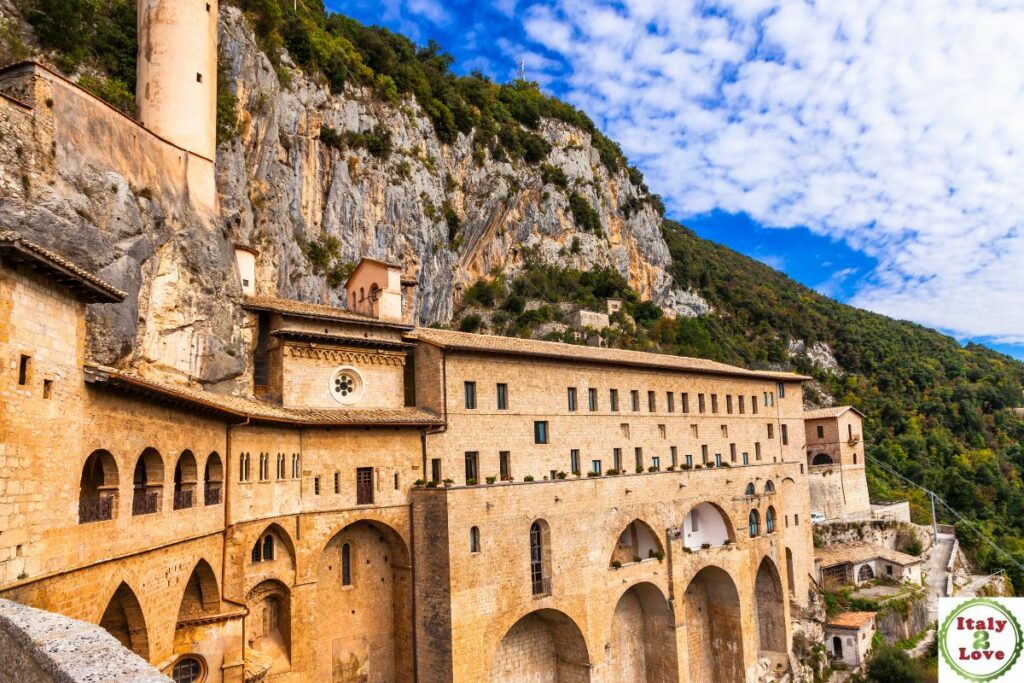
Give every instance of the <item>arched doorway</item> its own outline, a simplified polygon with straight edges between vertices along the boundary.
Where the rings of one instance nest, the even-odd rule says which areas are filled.
[[[875,578],[875,574],[871,565],[869,564],[865,564],[860,567],[858,571],[858,575],[857,579],[858,583],[871,580]]]
[[[713,681],[717,683],[745,683],[742,626],[739,597],[735,584],[727,572],[715,566],[704,567],[692,580],[685,591],[684,597],[689,665],[689,681]]]
[[[674,621],[670,606],[659,588],[650,583],[641,583],[630,588],[621,596],[614,610],[610,640],[608,680],[641,683],[660,683],[678,680],[675,640]]]
[[[105,450],[96,450],[88,457],[83,468],[80,484],[79,513],[79,524],[112,519],[115,515],[119,480],[116,462],[111,454]]]
[[[758,632],[759,657],[768,657],[773,664],[784,659],[787,653],[785,621],[784,593],[779,573],[773,561],[766,556],[761,563],[756,576],[754,590],[756,623]]]
[[[660,542],[649,525],[640,520],[634,520],[620,533],[612,553],[610,563],[626,564],[650,558],[664,558],[664,552]]]
[[[691,509],[684,518],[682,526],[684,547],[692,550],[700,548],[706,544],[710,547],[720,546],[729,541],[735,540],[731,524],[727,515],[722,509],[712,503],[702,502]]]
[[[149,652],[148,635],[144,615],[140,604],[135,594],[127,584],[122,582],[115,591],[108,604],[100,620],[100,626],[106,630],[124,646],[149,662]]]
[[[318,641],[324,644],[318,650],[316,680],[342,681],[384,681],[409,682],[413,681],[412,652],[412,589],[410,556],[405,541],[393,528],[381,522],[362,520],[346,526],[332,537],[321,553],[318,566],[317,604],[333,606],[323,611],[317,627]]]
[[[839,636],[834,636],[832,641],[833,647],[833,653],[836,659],[843,659],[843,651],[842,640]]]
[[[590,661],[585,641],[579,628],[567,615],[556,610],[545,609],[530,613],[518,620],[503,637],[492,660],[490,672],[487,680],[491,683],[585,683],[590,681]]]
[[[290,668],[291,626],[291,612],[290,593],[287,587],[277,580],[264,580],[247,594],[246,602],[249,612],[246,622],[246,643],[249,648],[257,650],[273,662],[269,670],[268,675],[287,672]]]

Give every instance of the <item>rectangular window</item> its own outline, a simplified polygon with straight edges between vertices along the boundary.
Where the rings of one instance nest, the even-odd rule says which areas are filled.
[[[639,391],[637,390],[631,390],[630,394],[631,400],[631,407],[632,411],[637,412],[640,410]]]
[[[357,505],[362,505],[371,504],[374,502],[373,479],[373,468],[370,467],[356,468]]]
[[[620,424],[620,433],[627,441],[630,437],[630,427],[628,423],[624,423]]]
[[[698,412],[702,414],[705,413],[706,408],[705,403],[705,395],[702,393],[698,393]]]
[[[819,424],[816,429],[818,439],[823,439],[824,437],[824,427],[820,425]]]
[[[442,480],[441,458],[433,458],[431,462],[431,481],[440,484]]]
[[[745,414],[745,397],[742,395],[737,396],[738,406],[738,411],[740,415]]]
[[[574,387],[569,387],[567,390],[567,403],[569,412],[576,412],[577,408],[577,389]]]
[[[594,412],[598,410],[598,394],[596,388],[588,388],[588,407],[590,412]]]
[[[634,451],[635,459],[635,467],[639,470],[643,470],[643,451],[642,447],[635,447]]]
[[[691,436],[694,438],[699,438],[699,426],[696,424],[691,424],[690,426]]]
[[[742,464],[744,465],[748,465],[749,463],[749,456],[748,452],[743,452],[742,455]]]
[[[18,382],[19,385],[24,386],[28,384],[31,365],[31,357],[27,355],[21,355],[19,363]]]
[[[53,380],[46,379],[43,383],[43,399],[50,399],[52,395]]]
[[[622,467],[622,448],[613,448],[613,468],[618,471],[621,471]]]
[[[780,426],[781,432],[781,437],[782,445],[788,445],[788,427],[785,423]]]
[[[768,423],[767,426],[767,438],[769,439],[773,439],[774,437],[774,426],[772,423]]]
[[[570,470],[573,474],[577,474],[581,472],[580,467],[580,451],[577,449],[571,449],[570,454]]]
[[[314,477],[314,494],[318,496],[320,495],[320,478],[321,477],[318,476]]]
[[[732,395],[726,395],[726,408],[727,414],[733,414],[733,406]]]
[[[674,468],[678,466],[678,455],[676,446],[671,446],[670,448],[671,462],[671,466]]]
[[[751,412],[756,415],[758,412],[758,404],[756,395],[751,395]]]
[[[695,507],[691,512],[690,516],[691,526],[691,531],[696,532],[700,531],[699,522],[699,512]]]
[[[591,471],[598,474],[602,474],[602,464],[601,460],[592,460],[591,465]]]
[[[652,391],[648,391],[648,411],[653,413],[657,411],[656,402],[656,392]]]
[[[721,467],[722,463],[722,458],[720,453],[716,453],[714,457],[716,467]]]
[[[335,472],[333,477],[334,487],[334,493],[339,495],[340,491],[340,473]]]
[[[497,403],[497,410],[508,410],[508,385],[504,383],[499,383],[496,385]]]
[[[613,412],[618,412],[619,408],[618,397],[618,393],[617,389],[611,389],[609,392],[610,410]]]
[[[674,392],[668,391],[670,392],[666,392],[666,409],[668,413],[673,413],[675,408],[674,396]]]
[[[658,456],[653,456],[651,460],[652,464],[652,467],[654,467],[656,471],[660,470],[660,457]]]
[[[785,399],[785,387],[784,383],[780,382],[777,385],[777,390],[779,399]]]
[[[722,426],[721,424],[721,433],[723,438],[728,438],[728,425],[723,424]]]
[[[686,466],[688,467],[692,467],[693,465],[693,458],[692,454],[686,454],[684,457],[684,461]]]
[[[534,432],[535,444],[546,444],[549,442],[548,423],[547,421],[534,421]]]
[[[393,476],[393,484],[394,490],[398,490],[400,489],[399,482],[399,473],[395,472]]]
[[[708,465],[708,458],[709,450],[707,445],[701,445],[701,452],[702,462],[704,465]]]
[[[719,410],[718,399],[718,394],[711,394],[711,410],[713,414],[717,414]]]
[[[476,398],[476,383],[468,381],[464,383],[465,397],[465,409],[474,409],[477,407]]]
[[[478,478],[478,452],[465,452],[465,470],[466,484],[471,485],[476,483]]]
[[[761,453],[761,446],[760,442],[755,442],[755,460],[759,462],[762,458]]]
[[[690,412],[689,401],[689,396],[687,392],[683,392],[681,395],[682,411],[684,414]]]
[[[510,451],[501,451],[499,454],[499,476],[502,481],[507,481],[511,478],[510,455]]]
[[[667,438],[667,429],[665,424],[659,424],[658,427],[660,437],[663,439]]]
[[[794,524],[797,526],[799,526],[799,514],[794,514]]]

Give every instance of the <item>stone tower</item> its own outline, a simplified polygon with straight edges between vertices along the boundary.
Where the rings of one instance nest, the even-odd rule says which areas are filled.
[[[138,0],[138,29],[139,51],[137,74],[137,97],[140,121],[147,129],[194,154],[213,161],[216,148],[217,30],[217,0]]]

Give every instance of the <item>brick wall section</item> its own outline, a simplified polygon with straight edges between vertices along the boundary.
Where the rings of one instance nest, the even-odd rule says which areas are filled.
[[[870,503],[866,480],[862,420],[856,412],[849,410],[838,417],[807,420],[805,426],[807,463],[810,468],[809,484],[812,494],[812,511],[824,513],[828,519],[862,516],[870,512]],[[810,466],[817,454],[827,454],[833,461],[833,465]],[[818,427],[823,429],[823,436],[818,436]]]

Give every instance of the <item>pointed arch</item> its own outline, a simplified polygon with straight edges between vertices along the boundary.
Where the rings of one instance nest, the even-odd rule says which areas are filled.
[[[756,576],[754,589],[755,613],[758,630],[759,651],[764,652],[785,653],[787,649],[783,587],[778,569],[772,559],[766,556],[762,559]]]
[[[640,519],[634,519],[619,534],[608,563],[626,564],[636,561],[636,558],[645,559],[657,557],[664,557],[664,549],[658,537],[647,523]]]
[[[119,476],[116,461],[108,451],[100,449],[90,454],[83,466],[80,484],[79,507],[79,523],[85,523],[108,520],[115,516],[118,496]]]
[[[635,681],[639,683],[660,683],[678,679],[674,617],[672,608],[659,588],[651,582],[641,582],[630,587],[621,594],[612,616],[612,626],[609,640],[611,669],[608,680],[621,681]]]
[[[689,664],[689,681],[714,681],[718,683],[741,683],[745,682],[742,624],[739,595],[733,578],[723,569],[713,565],[702,568],[690,582],[685,591],[683,605],[685,611],[686,635]]]
[[[756,495],[756,491],[755,486],[753,482],[749,482],[746,486],[744,492],[745,496],[751,497]]]
[[[772,480],[768,480],[764,486],[764,493],[767,494],[776,493],[776,488],[774,483]]]
[[[692,508],[683,519],[682,528],[684,546],[690,550],[700,548],[706,544],[712,547],[720,546],[728,542],[736,541],[733,524],[723,509],[714,503],[702,502]]]
[[[143,611],[134,591],[126,583],[122,582],[112,595],[100,620],[100,626],[106,630],[119,641],[122,645],[149,662],[149,644],[147,628]]]
[[[220,612],[220,592],[216,576],[211,566],[204,559],[200,559],[196,564],[187,580],[179,606],[178,617],[178,622],[186,621],[192,619],[215,615]]]
[[[288,532],[275,522],[265,526],[259,535],[255,537],[250,561],[254,563],[259,562],[284,562],[289,568],[294,569],[296,560],[295,546]]]

